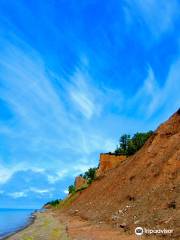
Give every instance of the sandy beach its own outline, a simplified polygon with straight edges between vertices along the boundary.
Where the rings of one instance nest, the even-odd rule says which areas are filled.
[[[47,212],[40,212],[36,213],[36,218],[34,222],[26,228],[20,231],[5,239],[12,240],[136,240],[140,238],[134,234],[130,234],[126,233],[121,229],[116,229],[111,227],[111,226],[104,223],[98,224],[97,223],[85,220],[75,215],[69,215],[55,211],[48,210]],[[151,236],[150,239],[153,240],[158,240],[163,239],[159,236]],[[148,236],[140,236],[141,240],[146,240]]]
[[[124,240],[134,240],[138,238],[134,235],[127,235],[121,230],[112,229],[111,227],[103,224],[97,224],[84,220],[77,216],[70,216],[62,213],[57,215],[57,212],[49,211],[46,212],[36,213],[36,218],[34,222],[26,228],[5,239],[12,240],[110,240],[108,239],[115,240],[119,239]]]
[[[61,224],[57,218],[55,217],[51,211],[46,212],[36,213],[36,217],[35,221],[26,228],[7,238],[5,239],[12,240],[69,240],[68,235],[67,237],[66,229],[65,225]]]

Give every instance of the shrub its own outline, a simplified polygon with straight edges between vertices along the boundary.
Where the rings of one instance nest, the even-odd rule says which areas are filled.
[[[59,204],[62,200],[61,199],[57,199],[46,203],[46,205],[50,205],[54,207],[56,207],[58,204],[59,206]]]
[[[70,185],[68,188],[69,194],[71,194],[75,193],[75,186],[74,185]]]
[[[96,177],[96,172],[97,168],[89,168],[88,171],[85,172],[83,176],[87,181],[89,185],[90,183],[91,185],[92,181],[94,181]]]

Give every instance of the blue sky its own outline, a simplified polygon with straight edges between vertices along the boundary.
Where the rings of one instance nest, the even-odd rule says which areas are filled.
[[[115,149],[121,134],[126,133],[132,134],[138,131],[154,130],[158,125],[169,117],[179,107],[180,99],[180,34],[178,30],[180,26],[180,2],[176,0],[167,1],[161,0],[124,0],[120,1],[96,0],[75,1],[71,0],[47,0],[31,1],[19,0],[15,1],[7,0],[0,0],[0,7],[0,207],[40,207],[44,202],[65,196],[68,187],[74,180],[75,176],[93,166],[97,166],[99,158],[99,153],[111,151]]]

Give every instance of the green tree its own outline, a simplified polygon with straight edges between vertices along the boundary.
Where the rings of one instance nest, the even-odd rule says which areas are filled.
[[[120,137],[119,144],[116,149],[114,153],[118,155],[124,155],[128,156],[132,155],[138,151],[145,143],[150,136],[151,136],[153,132],[151,131],[145,133],[141,133],[137,132],[131,139],[130,135],[126,134],[125,134]]]
[[[132,155],[136,152],[136,148],[131,138],[128,143],[128,146],[126,151],[126,155],[128,156]]]
[[[117,145],[116,149],[114,153],[117,155],[121,155],[121,150],[119,146]]]
[[[97,168],[89,168],[91,169],[87,169],[89,170],[85,172],[83,176],[86,180],[87,178],[88,183],[90,183],[94,180],[96,176],[96,172]]]
[[[71,194],[75,193],[75,186],[74,185],[70,185],[68,188],[69,194]]]
[[[130,135],[126,134],[122,135],[120,138],[120,142],[119,140],[120,144],[120,153],[123,154],[127,154],[127,151],[130,140]]]
[[[143,133],[138,133],[134,134],[133,138],[132,139],[133,144],[135,149],[135,151],[137,151],[144,145],[147,140],[152,134],[154,132],[150,131],[149,132]]]

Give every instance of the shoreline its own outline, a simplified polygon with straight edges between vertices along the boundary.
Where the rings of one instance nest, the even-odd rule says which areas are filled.
[[[8,236],[2,239],[5,240],[3,239],[11,240],[50,240],[69,240],[69,238],[67,234],[66,228],[64,224],[59,222],[59,220],[55,215],[53,211],[48,210],[46,211],[39,211],[35,213],[35,218],[33,218],[31,222],[22,229],[22,228]]]
[[[66,213],[56,211],[48,210],[44,212],[37,212],[33,222],[29,225],[8,237],[4,238],[10,240],[61,240],[80,239],[87,240],[91,239],[102,240],[110,240],[108,239],[116,240],[137,240],[137,236],[134,233],[132,234],[125,233],[123,229],[116,229],[109,225],[105,223],[101,223],[101,224],[84,219],[79,216],[75,215],[70,215]],[[141,238],[142,240],[147,238],[147,236],[142,236]],[[152,236],[152,240],[157,239],[156,236]],[[163,238],[160,237],[159,240]]]
[[[27,223],[22,226],[19,227],[13,231],[5,234],[4,236],[0,236],[0,240],[5,240],[20,232],[24,230],[30,226],[34,223],[37,217],[36,215],[39,211],[40,213],[40,210],[35,210],[35,211],[31,213],[27,220]]]

